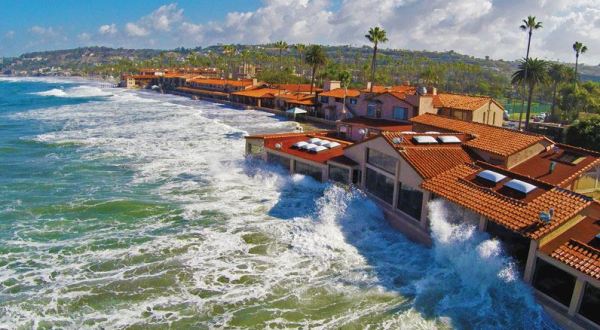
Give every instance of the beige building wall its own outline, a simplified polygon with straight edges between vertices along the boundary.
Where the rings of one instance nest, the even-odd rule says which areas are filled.
[[[503,121],[504,110],[495,103],[490,101],[489,103],[476,110],[472,114],[472,121],[486,124],[495,126],[502,127]]]

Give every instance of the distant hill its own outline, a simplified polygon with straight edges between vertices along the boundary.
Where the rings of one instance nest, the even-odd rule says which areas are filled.
[[[73,49],[46,51],[28,53],[12,58],[3,58],[0,63],[0,73],[11,74],[26,73],[58,73],[66,71],[72,74],[78,74],[80,69],[103,65],[116,63],[123,60],[134,61],[142,61],[151,59],[166,53],[175,53],[182,56],[194,52],[205,54],[210,52],[221,53],[223,48],[222,44],[204,48],[164,50],[152,49],[132,49],[101,47],[85,47]],[[450,51],[444,52],[402,50],[396,49],[380,49],[380,53],[395,61],[404,57],[415,58],[425,58],[433,62],[452,63],[461,63],[477,65],[487,69],[508,75],[513,73],[517,65],[516,61],[495,60],[487,58],[479,58]],[[324,46],[330,58],[339,61],[352,61],[359,57],[363,59],[371,56],[372,49],[365,46],[361,47],[341,46]],[[600,66],[581,65],[580,70],[583,80],[589,80],[600,81]],[[250,49],[262,49],[273,55],[277,53],[276,49],[268,45],[236,45],[237,50]]]

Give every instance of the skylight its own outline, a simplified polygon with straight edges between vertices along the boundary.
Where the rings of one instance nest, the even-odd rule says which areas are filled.
[[[308,151],[311,152],[317,153],[328,149],[327,147],[321,146],[316,145],[314,146],[309,148]]]
[[[497,183],[501,181],[507,177],[499,173],[489,170],[485,170],[480,172],[476,175],[478,177],[494,183]]]
[[[317,144],[319,142],[324,141],[318,138],[312,138],[307,141],[312,144]]]
[[[431,136],[417,136],[413,137],[413,139],[416,143],[421,144],[437,144],[437,140]]]
[[[297,148],[301,148],[306,145],[308,144],[308,143],[304,141],[299,141],[301,142],[295,142],[297,143],[293,144],[293,147]]]
[[[461,143],[461,141],[458,137],[454,136],[439,136],[438,138],[441,142],[446,144],[449,143]]]
[[[340,146],[340,143],[332,141],[327,141],[327,143],[321,145],[323,146],[332,149],[330,148],[334,148]]]
[[[507,187],[520,192],[524,194],[528,194],[529,193],[537,188],[536,186],[520,180],[516,179],[512,179],[505,184],[505,187]]]
[[[312,143],[308,143],[303,145],[299,148],[301,149],[310,150],[310,148],[315,147],[317,147],[317,145]]]

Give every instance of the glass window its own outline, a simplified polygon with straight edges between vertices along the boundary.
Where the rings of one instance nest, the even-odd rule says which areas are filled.
[[[370,102],[367,106],[367,116],[374,117],[376,116],[377,104],[373,102]]]
[[[587,282],[585,289],[579,311],[579,313],[588,319],[599,325],[600,325],[600,289],[594,286]]]
[[[267,153],[267,162],[281,166],[289,171],[290,167],[290,159],[285,157],[281,156],[271,153]]]
[[[417,220],[420,220],[421,216],[422,201],[423,197],[423,193],[416,189],[407,185],[400,185],[400,191],[399,189],[397,208],[401,210],[405,213],[411,216]]]
[[[255,155],[256,154],[262,154],[264,150],[263,146],[254,144],[249,144],[249,154]]]
[[[533,286],[540,291],[551,297],[565,306],[569,306],[575,283],[575,277],[538,258],[534,275]]]
[[[362,179],[362,174],[360,170],[354,168],[353,173],[352,183],[355,184],[359,185]]]
[[[349,183],[349,170],[346,168],[336,166],[332,165],[329,165],[329,179],[336,182],[339,182],[347,184]]]
[[[367,163],[375,166],[391,174],[395,174],[396,167],[397,161],[396,159],[371,148],[367,148]]]
[[[384,201],[391,205],[393,202],[394,180],[367,167],[366,172],[366,190]]]
[[[408,109],[404,107],[394,107],[393,110],[393,118],[397,120],[407,120],[408,118]]]
[[[321,168],[307,164],[302,162],[296,161],[295,166],[295,173],[297,173],[310,176],[319,181],[323,180],[322,179],[322,172]]]
[[[350,97],[349,102],[351,105],[356,105],[357,103],[357,99],[355,98],[351,98]]]
[[[453,117],[454,117],[461,120],[465,120],[466,118],[465,113],[462,111],[454,110],[452,113]]]

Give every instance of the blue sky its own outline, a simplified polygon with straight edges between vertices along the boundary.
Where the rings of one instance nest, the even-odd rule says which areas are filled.
[[[574,58],[571,45],[576,40],[588,45],[589,52],[580,59],[587,64],[596,65],[600,64],[600,0],[303,0],[181,0],[176,2],[153,0],[140,1],[114,0],[85,1],[65,0],[44,1],[38,0],[0,0],[2,18],[0,22],[0,56],[12,56],[31,51],[98,45],[116,47],[147,48],[163,48],[206,46],[218,43],[265,43],[282,39],[289,42],[365,45],[364,33],[371,26],[381,26],[388,31],[389,42],[382,47],[440,51],[451,50],[480,57],[487,56],[498,59],[517,59],[524,55],[526,35],[518,29],[521,20],[528,15],[536,15],[545,28],[535,32],[532,44],[532,57],[573,62]]]

